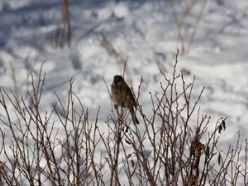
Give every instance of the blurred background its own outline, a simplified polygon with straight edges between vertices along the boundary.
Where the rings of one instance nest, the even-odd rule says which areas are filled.
[[[140,102],[148,112],[151,105],[149,92],[159,92],[160,82],[163,81],[160,71],[168,74],[172,72],[176,51],[180,50],[178,69],[185,74],[186,79],[191,80],[195,74],[195,90],[193,94],[197,97],[202,87],[206,88],[200,103],[202,112],[209,114],[214,118],[213,123],[220,117],[227,117],[230,124],[229,131],[236,131],[241,130],[242,136],[246,136],[245,132],[247,128],[248,94],[248,51],[248,0],[237,0],[233,1],[223,0],[119,0],[112,1],[93,0],[0,0],[0,85],[8,89],[13,89],[18,96],[30,89],[30,71],[34,76],[38,75],[42,62],[43,70],[46,74],[46,80],[42,105],[45,112],[56,98],[55,93],[62,97],[67,94],[70,78],[74,79],[74,90],[78,95],[85,107],[89,108],[92,119],[100,106],[102,110],[100,117],[104,121],[111,108],[111,103],[107,89],[111,84],[113,75],[122,74],[125,66],[125,78],[136,94],[142,77],[144,81],[141,90]],[[225,137],[231,142],[236,133],[231,133]]]

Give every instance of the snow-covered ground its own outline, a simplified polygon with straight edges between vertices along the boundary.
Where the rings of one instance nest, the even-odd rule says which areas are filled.
[[[19,91],[24,91],[28,89],[26,85],[27,75],[27,68],[34,73],[39,71],[41,63],[45,61],[43,69],[47,74],[42,107],[44,111],[48,109],[50,103],[56,100],[55,92],[61,97],[67,94],[69,81],[72,77],[75,79],[74,90],[78,95],[85,107],[88,107],[93,120],[99,106],[101,105],[100,120],[104,121],[111,109],[111,102],[104,81],[110,86],[114,74],[122,74],[123,68],[101,43],[102,38],[101,33],[105,34],[107,38],[124,59],[127,58],[127,80],[136,93],[142,76],[144,80],[140,102],[148,111],[150,100],[149,92],[156,92],[162,79],[159,69],[163,69],[167,73],[171,73],[177,49],[181,44],[178,40],[178,30],[170,1],[121,1],[117,3],[113,1],[89,0],[73,0],[70,5],[72,32],[72,47],[54,48],[51,43],[57,27],[61,21],[60,15],[61,7],[59,0],[0,0],[0,85],[9,89],[13,87],[11,63],[14,67]],[[197,95],[202,87],[207,87],[200,102],[202,112],[211,115],[214,123],[220,117],[227,117],[228,128],[225,137],[225,143],[230,144],[235,138],[239,129],[243,139],[247,137],[248,121],[248,0],[212,0],[207,2],[198,26],[195,37],[189,52],[179,56],[179,69],[186,69],[190,72],[189,79],[196,75],[196,86],[194,94]],[[197,2],[190,12],[186,17],[182,30],[186,49],[197,22],[204,1]],[[175,0],[175,8],[180,21],[190,1],[180,0]]]

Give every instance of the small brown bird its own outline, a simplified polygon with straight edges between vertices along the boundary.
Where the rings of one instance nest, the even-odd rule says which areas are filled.
[[[129,108],[128,109],[130,113],[134,124],[139,124],[139,122],[135,114],[134,109],[137,105],[131,90],[121,75],[115,75],[111,87],[112,98],[114,103],[114,106],[117,110],[118,106]]]

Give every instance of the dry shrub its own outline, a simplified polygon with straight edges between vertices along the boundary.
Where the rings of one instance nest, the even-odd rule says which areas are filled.
[[[41,70],[36,80],[32,75],[32,89],[28,94],[28,98],[20,98],[17,103],[14,93],[6,90],[2,87],[0,91],[1,118],[0,171],[0,185],[121,185],[125,184],[133,185],[230,185],[247,184],[247,140],[245,148],[245,161],[240,160],[241,152],[239,138],[235,146],[224,152],[218,143],[228,126],[225,118],[221,118],[216,124],[214,130],[209,130],[210,117],[200,114],[197,106],[204,89],[200,92],[198,97],[192,96],[194,89],[194,80],[190,83],[186,83],[183,74],[176,71],[178,53],[171,78],[161,72],[164,78],[161,83],[160,95],[155,96],[151,93],[151,106],[150,115],[144,113],[141,103],[138,107],[137,113],[141,119],[141,125],[130,125],[130,119],[125,109],[113,110],[109,115],[105,122],[99,121],[97,113],[95,121],[90,121],[88,112],[73,91],[73,80],[69,84],[69,88],[66,103],[57,95],[57,103],[52,104],[52,109],[44,113],[40,108],[45,78]],[[199,118],[194,118],[195,113]]]

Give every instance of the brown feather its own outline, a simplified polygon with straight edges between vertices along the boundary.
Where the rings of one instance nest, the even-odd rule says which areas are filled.
[[[138,106],[137,105],[137,104],[131,90],[125,81],[122,76],[117,75],[115,76],[112,84],[111,87],[112,98],[115,106],[116,107],[120,106],[128,108],[132,117],[133,122],[135,123],[139,123],[139,122],[135,114],[133,106],[134,107]]]

